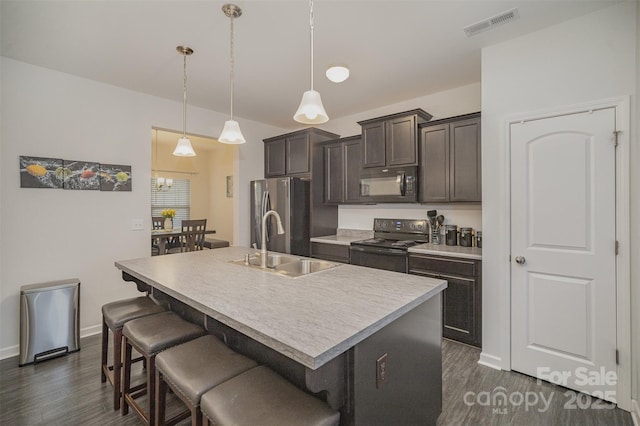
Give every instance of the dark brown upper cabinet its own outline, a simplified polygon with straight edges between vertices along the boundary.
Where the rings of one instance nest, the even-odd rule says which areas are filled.
[[[362,139],[361,146],[363,167],[378,167],[412,165],[418,165],[418,125],[429,121],[432,116],[420,108],[404,112],[358,122],[362,128]]]
[[[264,169],[266,178],[287,176],[308,177],[311,171],[310,167],[311,161],[311,147],[313,143],[338,138],[339,135],[312,127],[287,134],[264,139]]]
[[[357,203],[361,202],[359,189],[360,179],[360,172],[362,168],[361,157],[361,136],[357,135],[351,137],[343,138],[323,145],[324,152],[325,180],[325,195],[324,199],[326,204],[334,204]]]
[[[426,123],[420,126],[420,203],[476,202],[481,202],[481,147],[480,112]]]

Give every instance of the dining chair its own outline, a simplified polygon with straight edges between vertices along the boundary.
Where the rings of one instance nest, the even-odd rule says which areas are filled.
[[[164,228],[164,217],[160,216],[152,216],[152,229],[155,230],[159,230]],[[152,255],[156,255],[160,254],[159,251],[159,244],[158,240],[154,238],[153,240],[152,238]]]
[[[152,216],[152,226],[154,230],[157,230],[165,228],[164,227],[164,217],[160,216],[156,217],[157,216]]]
[[[193,220],[183,220],[182,223],[181,233],[179,238],[180,242],[179,246],[168,250],[167,253],[175,253],[195,251],[203,250],[206,226],[207,219],[197,219]]]

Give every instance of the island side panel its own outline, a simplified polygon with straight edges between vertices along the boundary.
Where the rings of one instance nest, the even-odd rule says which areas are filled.
[[[441,294],[438,294],[358,344],[353,349],[353,425],[434,425],[442,410],[441,301]]]

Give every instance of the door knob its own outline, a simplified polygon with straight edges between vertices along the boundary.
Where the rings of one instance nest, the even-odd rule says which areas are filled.
[[[515,262],[521,265],[525,264],[526,260],[523,256],[518,256],[516,257],[515,258]]]

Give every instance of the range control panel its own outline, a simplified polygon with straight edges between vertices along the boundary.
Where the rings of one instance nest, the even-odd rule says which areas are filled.
[[[424,234],[428,233],[428,229],[427,220],[392,219],[374,218],[374,232],[381,232],[406,233],[411,234]]]

